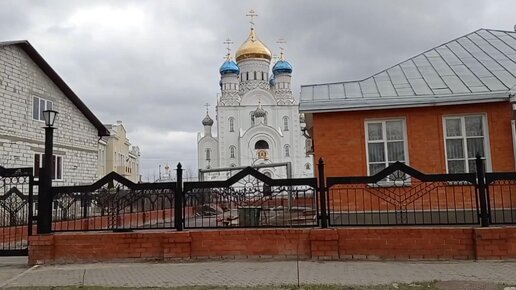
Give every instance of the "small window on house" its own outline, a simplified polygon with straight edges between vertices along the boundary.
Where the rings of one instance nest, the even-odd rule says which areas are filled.
[[[476,172],[476,166],[475,159],[477,154],[486,160],[486,165],[490,164],[486,152],[489,147],[486,130],[487,122],[484,115],[467,115],[469,116],[444,117],[446,157],[448,173],[459,173]]]
[[[234,119],[235,118],[231,117],[229,119],[229,130],[230,132],[234,132]]]
[[[290,147],[289,145],[285,145],[284,148],[284,153],[285,157],[290,157]]]
[[[52,110],[53,108],[53,102],[48,100],[37,97],[33,97],[33,119],[35,120],[44,121],[43,112],[43,111],[48,110]]]
[[[284,131],[288,131],[289,129],[289,118],[286,116],[284,116],[283,119],[283,129]]]
[[[211,160],[211,149],[206,149],[205,153],[206,157],[206,160],[209,160],[207,161]]]
[[[52,180],[62,180],[63,178],[63,156],[53,155],[52,164],[51,163],[52,169],[51,168],[52,175]],[[34,162],[33,166],[34,170],[34,176],[35,178],[39,178],[40,172],[40,168],[44,167],[43,166],[45,154],[39,153],[35,153],[34,156]]]
[[[230,158],[235,158],[236,147],[234,146],[230,146]]]
[[[369,175],[374,175],[395,162],[398,161],[405,163],[407,160],[407,156],[405,148],[406,144],[405,121],[402,119],[391,119],[393,120],[377,121],[366,121],[366,135],[367,151],[368,171]]]

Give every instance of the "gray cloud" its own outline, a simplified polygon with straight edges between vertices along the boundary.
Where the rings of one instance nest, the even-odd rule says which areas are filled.
[[[252,7],[260,14],[256,20],[258,35],[277,55],[278,50],[277,38],[287,38],[286,55],[294,67],[294,86],[297,95],[300,84],[306,84],[361,79],[435,46],[482,27],[511,30],[516,21],[513,16],[516,6],[515,1],[448,1],[444,2],[400,0],[392,1],[296,1],[185,1],[27,1],[13,0],[0,2],[0,40],[28,39],[102,121],[110,123],[123,119],[132,143],[140,146],[143,154],[143,176],[151,178],[158,164],[183,162],[187,168],[196,169],[196,132],[201,130],[200,120],[204,117],[203,103],[215,104],[218,91],[218,69],[226,52],[222,43],[228,36],[234,40],[233,51],[247,38],[249,26],[245,13]]]

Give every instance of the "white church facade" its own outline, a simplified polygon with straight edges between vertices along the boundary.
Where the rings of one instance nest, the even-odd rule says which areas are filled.
[[[198,164],[200,171],[215,171],[207,175],[211,179],[226,179],[227,174],[220,173],[227,169],[254,166],[259,167],[261,172],[273,178],[281,178],[292,177],[297,178],[313,176],[313,157],[307,154],[307,142],[301,129],[302,125],[297,102],[293,96],[291,88],[292,66],[284,59],[283,52],[271,68],[272,53],[257,37],[253,26],[248,37],[235,53],[235,63],[229,52],[219,71],[221,76],[220,83],[221,93],[216,106],[216,137],[211,133],[214,122],[207,111],[206,116],[202,121],[205,130],[198,134]]]

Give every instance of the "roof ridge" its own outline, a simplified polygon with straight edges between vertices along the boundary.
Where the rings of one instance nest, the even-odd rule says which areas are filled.
[[[93,113],[79,97],[41,55],[32,45],[28,40],[18,40],[16,41],[8,41],[0,42],[0,47],[11,45],[18,45],[28,56],[52,81],[61,91],[81,112],[90,122],[92,124],[97,128],[99,136],[105,135],[109,135],[108,131],[102,123]]]

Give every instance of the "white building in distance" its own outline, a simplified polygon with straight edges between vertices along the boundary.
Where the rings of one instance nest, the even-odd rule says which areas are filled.
[[[220,68],[220,82],[221,94],[216,105],[217,135],[212,135],[212,128],[214,121],[207,112],[206,117],[201,121],[205,131],[198,134],[198,166],[201,171],[226,168],[269,165],[264,167],[259,170],[272,178],[301,177],[313,177],[313,160],[311,155],[307,155],[306,140],[302,133],[297,101],[293,97],[291,88],[292,66],[284,57],[283,51],[271,69],[272,52],[257,37],[255,30],[252,26],[249,36],[236,52],[234,62],[229,51],[225,61]],[[227,174],[209,173],[209,179],[226,179]]]
[[[140,150],[138,146],[132,146],[128,138],[126,129],[125,128],[121,121],[117,121],[116,124],[105,124],[105,126],[110,132],[110,136],[106,136],[99,140],[98,174],[97,175],[99,179],[103,177],[111,172],[115,172],[135,183],[141,181],[140,170]]]

